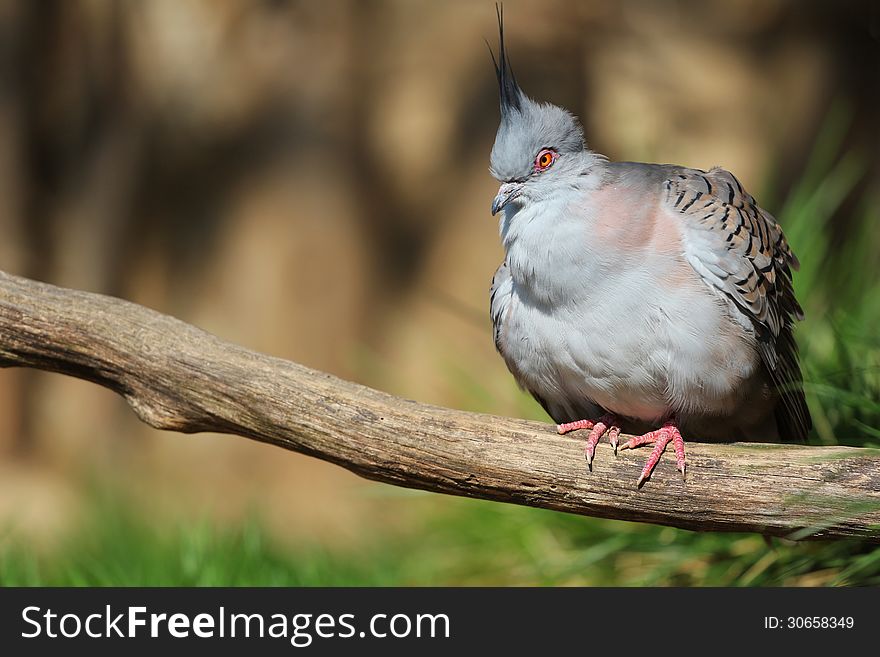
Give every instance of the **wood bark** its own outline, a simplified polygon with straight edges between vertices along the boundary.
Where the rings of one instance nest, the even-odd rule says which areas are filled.
[[[739,443],[721,444],[688,443],[688,476],[683,481],[670,454],[665,455],[652,477],[640,490],[635,484],[647,454],[645,449],[625,451],[615,457],[605,441],[599,445],[591,473],[584,459],[584,432],[559,437],[551,424],[458,411],[399,398],[307,367],[242,348],[169,316],[116,298],[56,287],[0,272],[0,365],[38,368],[88,380],[120,393],[144,422],[159,429],[188,433],[207,431],[235,434],[336,463],[364,477],[394,485],[600,517],[661,524],[694,530],[746,531],[797,538],[857,537],[880,543],[880,449]]]

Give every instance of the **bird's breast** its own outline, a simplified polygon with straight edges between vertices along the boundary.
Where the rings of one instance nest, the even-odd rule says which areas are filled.
[[[737,388],[752,374],[758,363],[753,341],[741,325],[731,319],[724,302],[689,270],[686,263],[665,254],[644,253],[640,259],[626,260],[626,266],[614,266],[613,248],[607,249],[604,259],[589,247],[578,252],[571,236],[562,234],[559,240],[549,236],[536,253],[517,253],[516,247],[508,251],[511,278],[511,292],[499,347],[511,370],[524,385],[561,413],[576,418],[588,400],[620,415],[654,422],[674,412],[723,413],[737,404]]]

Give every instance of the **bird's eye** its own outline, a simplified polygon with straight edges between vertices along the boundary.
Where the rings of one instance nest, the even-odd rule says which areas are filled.
[[[554,163],[558,156],[558,155],[555,151],[548,149],[542,149],[536,157],[534,167],[535,171],[543,171],[549,168]]]

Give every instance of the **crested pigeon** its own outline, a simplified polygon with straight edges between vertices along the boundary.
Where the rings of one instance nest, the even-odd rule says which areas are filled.
[[[589,429],[585,455],[591,470],[597,443],[605,434],[615,451],[653,443],[654,448],[636,483],[641,488],[671,441],[678,469],[684,477],[686,464],[682,433],[704,441],[804,439],[811,427],[792,324],[804,316],[793,292],[791,271],[799,267],[779,225],[728,171],[717,167],[705,171],[680,166],[611,161],[587,148],[579,121],[564,108],[530,99],[516,83],[505,48],[502,17],[499,10],[500,53],[493,59],[500,92],[501,119],[491,153],[490,173],[502,183],[490,209],[499,220],[505,258],[493,277],[489,299],[495,345],[517,382],[537,400],[558,425],[558,433]],[[621,430],[641,434],[619,445]]]

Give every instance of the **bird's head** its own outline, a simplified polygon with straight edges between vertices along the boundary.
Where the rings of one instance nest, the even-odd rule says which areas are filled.
[[[510,203],[539,198],[548,190],[559,184],[563,177],[582,164],[582,156],[586,151],[582,129],[577,119],[569,112],[561,107],[532,100],[521,90],[513,74],[505,47],[501,9],[497,8],[499,28],[499,53],[497,59],[492,55],[499,87],[501,118],[490,158],[490,174],[503,183],[491,206],[493,215]]]

